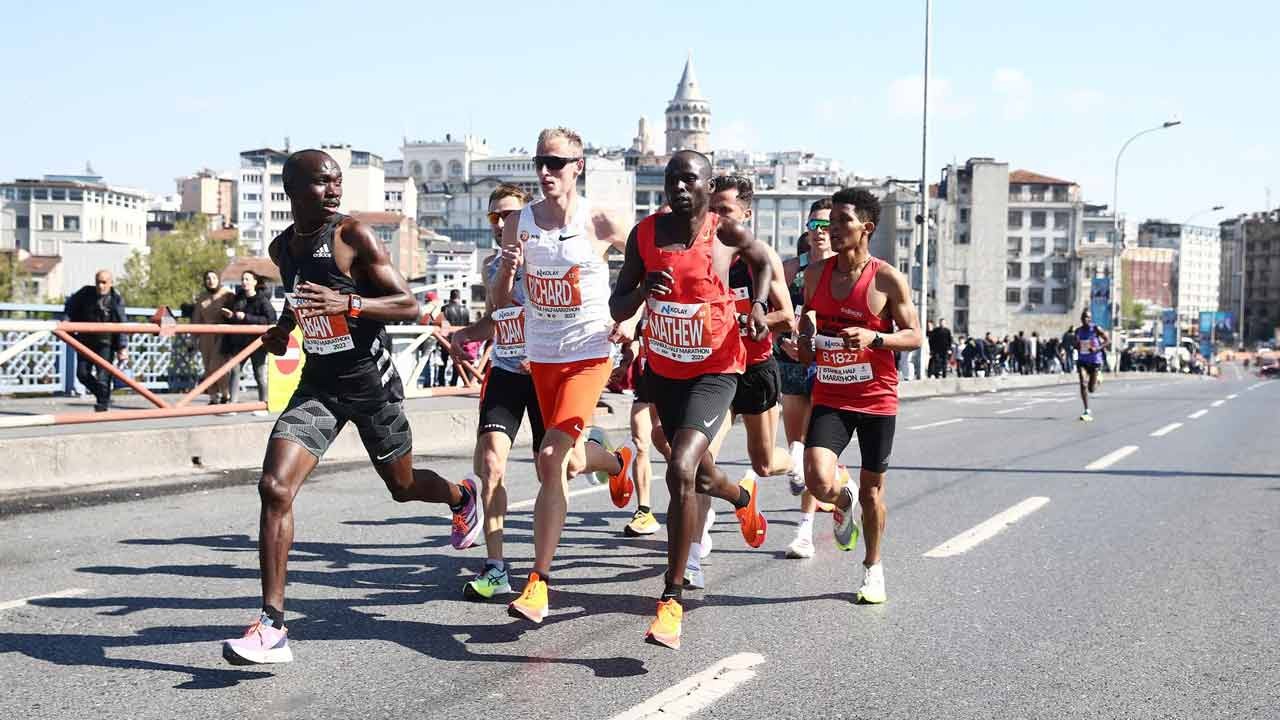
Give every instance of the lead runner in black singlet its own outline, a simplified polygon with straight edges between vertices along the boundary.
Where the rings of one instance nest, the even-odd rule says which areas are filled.
[[[314,149],[291,154],[283,168],[284,188],[291,201],[294,224],[270,243],[270,256],[280,269],[288,300],[278,323],[262,336],[264,347],[273,354],[283,355],[295,324],[302,327],[306,360],[298,388],[271,433],[258,489],[261,500],[259,550],[263,611],[243,637],[223,642],[223,657],[236,665],[292,661],[283,619],[284,591],[288,555],[293,539],[293,500],[302,484],[347,422],[354,424],[376,470],[397,502],[419,501],[449,504],[454,514],[453,544],[460,549],[473,543],[483,521],[473,480],[453,484],[433,471],[413,468],[411,429],[402,406],[404,390],[394,366],[385,322],[417,320],[418,302],[367,225],[337,211],[342,193],[342,170],[328,154]]]

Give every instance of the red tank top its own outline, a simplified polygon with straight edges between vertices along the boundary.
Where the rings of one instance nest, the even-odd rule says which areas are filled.
[[[735,314],[750,316],[752,310],[752,292],[753,288],[752,275],[744,260],[739,257],[732,264],[729,271],[729,283],[735,299]],[[772,333],[767,333],[759,342],[750,336],[748,329],[740,324],[739,334],[746,353],[746,365],[751,366],[764,362],[772,356]]]
[[[638,248],[646,273],[667,269],[675,279],[672,292],[661,298],[647,297],[645,329],[646,361],[653,372],[666,378],[685,379],[710,374],[744,372],[745,351],[739,339],[733,297],[713,267],[712,252],[719,216],[708,212],[707,218],[691,246],[686,249],[680,246],[657,247],[655,232],[656,215],[647,216],[637,227]]]
[[[892,350],[868,348],[857,351],[846,350],[842,341],[834,337],[839,330],[850,327],[863,327],[883,334],[891,331],[892,321],[871,313],[867,299],[870,286],[884,262],[874,257],[869,260],[848,296],[843,299],[832,297],[831,277],[838,258],[832,257],[825,262],[817,289],[806,308],[816,313],[818,333],[815,337],[817,373],[812,396],[813,404],[876,415],[896,415],[898,410],[898,373]]]

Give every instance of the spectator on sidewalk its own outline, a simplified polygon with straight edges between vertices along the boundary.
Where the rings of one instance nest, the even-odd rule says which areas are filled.
[[[1069,325],[1061,340],[1062,346],[1063,366],[1064,372],[1070,373],[1074,371],[1075,357],[1077,349],[1077,342],[1074,326]]]
[[[945,320],[939,320],[935,327],[930,327],[927,334],[930,354],[929,377],[946,377],[952,344],[952,333],[945,325]],[[932,321],[928,325],[933,326]]]
[[[461,300],[461,294],[459,290],[455,289],[450,291],[449,300],[442,311],[446,327],[462,327],[470,324],[470,314],[466,307]],[[441,360],[435,384],[439,386],[445,384],[446,364],[450,358],[448,352],[441,347]],[[449,385],[457,385],[459,376],[458,363],[452,362],[452,375],[449,380]]]
[[[241,277],[241,285],[228,305],[220,311],[229,324],[250,325],[274,325],[278,319],[270,300],[270,294],[265,287],[260,287],[260,280],[256,274],[246,270]],[[267,402],[266,349],[259,346],[249,357],[257,386],[258,399],[262,402]],[[222,336],[222,353],[229,359],[242,351],[255,339],[256,335],[238,334],[227,334]],[[229,402],[237,402],[240,383],[240,363],[228,372]],[[260,409],[254,414],[267,414]]]
[[[194,324],[218,324],[224,321],[223,311],[235,296],[233,292],[221,286],[219,275],[215,270],[207,270],[203,275],[203,291],[195,298],[188,315]],[[225,363],[227,358],[222,352],[222,335],[212,334],[199,334],[197,338],[197,347],[202,359],[204,371],[201,379],[206,378]],[[226,374],[207,389],[210,404],[226,403],[229,399],[228,384],[228,376]]]
[[[67,319],[72,322],[115,323],[125,323],[125,301],[113,286],[113,277],[110,271],[103,269],[95,273],[95,284],[83,287],[67,299],[64,309]],[[109,409],[113,378],[106,370],[81,355],[77,361],[77,379],[96,399],[94,410],[101,413]],[[74,337],[106,361],[111,363],[113,355],[116,361],[122,364],[128,360],[127,338],[124,333],[74,333]]]

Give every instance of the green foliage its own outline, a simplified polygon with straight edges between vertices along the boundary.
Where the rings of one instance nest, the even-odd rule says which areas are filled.
[[[26,284],[28,279],[28,274],[24,269],[16,251],[7,253],[0,253],[0,302],[23,302],[29,299],[25,297]]]
[[[147,255],[135,250],[126,261],[124,274],[117,283],[117,288],[129,305],[146,307],[164,305],[175,308],[191,300],[201,287],[201,274],[209,268],[219,272],[227,263],[226,247],[219,241],[210,239],[201,222],[185,221],[177,225],[172,233],[154,237]]]

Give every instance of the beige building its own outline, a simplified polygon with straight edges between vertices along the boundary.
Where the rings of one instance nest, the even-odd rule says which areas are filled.
[[[425,271],[426,263],[425,256],[419,244],[419,233],[417,225],[413,218],[399,213],[380,211],[372,212],[352,211],[350,216],[370,226],[375,236],[388,254],[397,270],[405,277],[417,277]]]
[[[45,175],[42,180],[22,179],[0,184],[0,214],[11,216],[1,225],[6,229],[0,233],[0,250],[24,250],[35,256],[59,256],[63,254],[63,244],[71,242],[102,242],[128,245],[139,250],[146,248],[146,217],[147,195],[143,191],[107,185],[97,176]]]
[[[411,176],[389,174],[385,177],[384,186],[384,207],[387,212],[398,213],[417,219],[418,196],[417,183]]]
[[[273,238],[284,231],[292,222],[291,207],[283,187],[283,166],[289,152],[266,148],[240,152],[240,165],[238,181],[237,224],[243,244],[258,255],[266,256],[268,245]]]
[[[385,192],[385,173],[381,156],[371,152],[352,149],[350,144],[322,145],[321,149],[330,155],[341,168],[343,177],[343,187],[341,210],[346,213],[365,212],[383,212],[386,208]]]
[[[179,211],[186,213],[198,213],[208,216],[221,218],[219,225],[230,224],[236,220],[236,182],[233,178],[220,176],[208,169],[204,169],[194,175],[176,179],[177,191],[181,197]]]

